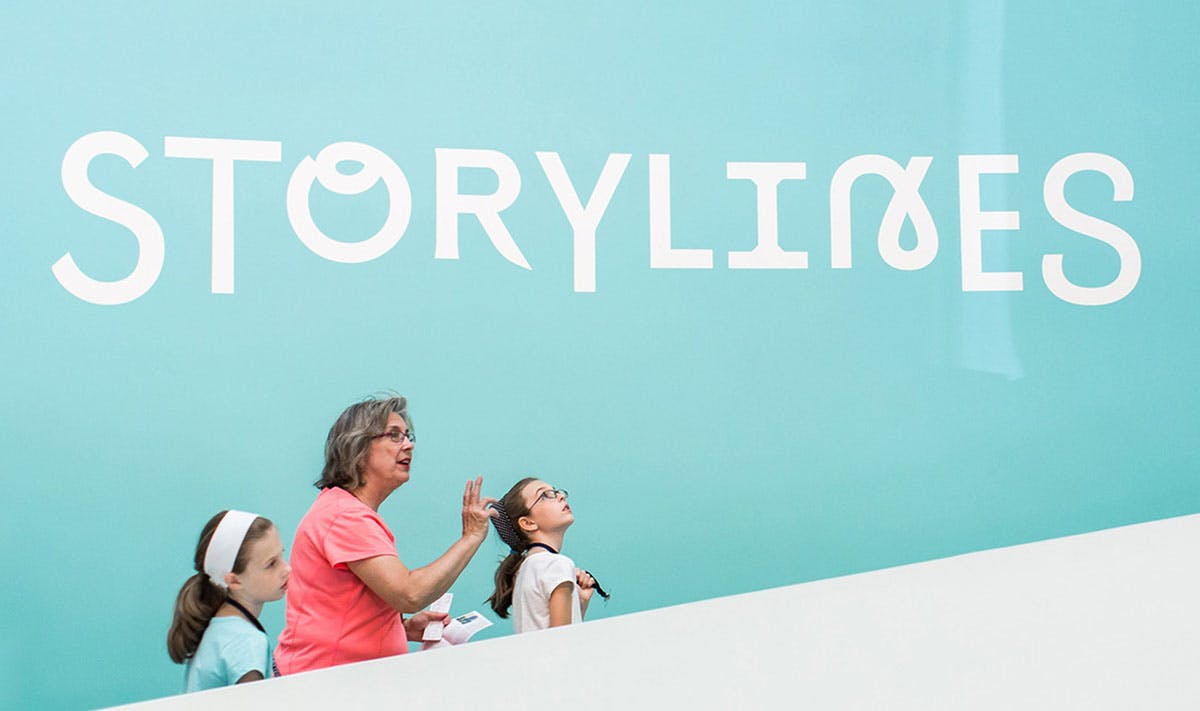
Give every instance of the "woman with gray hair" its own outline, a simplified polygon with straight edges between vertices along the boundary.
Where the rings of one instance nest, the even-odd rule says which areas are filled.
[[[324,471],[315,485],[322,491],[297,528],[293,546],[285,625],[274,656],[278,673],[287,674],[405,653],[408,641],[419,641],[427,624],[434,621],[449,622],[448,614],[420,611],[446,592],[464,569],[486,536],[492,511],[487,506],[496,499],[480,497],[481,476],[467,482],[462,499],[462,536],[432,563],[410,570],[398,558],[393,534],[376,512],[386,498],[408,480],[415,441],[404,397],[371,398],[347,407],[332,426],[326,442]]]

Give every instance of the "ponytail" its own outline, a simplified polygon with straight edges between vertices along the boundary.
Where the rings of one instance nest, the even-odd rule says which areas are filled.
[[[523,560],[524,553],[530,546],[526,534],[514,523],[521,517],[530,513],[521,496],[526,485],[537,480],[533,477],[527,477],[516,483],[496,504],[491,505],[496,511],[497,515],[491,519],[501,540],[510,547],[510,552],[501,562],[495,574],[495,590],[486,601],[500,618],[507,618],[512,604],[516,574]]]
[[[188,578],[179,591],[174,607],[173,619],[167,634],[167,650],[170,657],[175,663],[183,663],[194,655],[211,620],[228,598],[227,589],[213,581],[205,571],[205,561],[209,546],[219,525],[229,511],[221,511],[210,519],[201,531],[194,557],[194,569],[198,572]],[[242,573],[248,563],[248,545],[261,538],[273,527],[271,521],[260,516],[255,518],[246,532],[233,563],[231,573]]]
[[[227,592],[210,581],[206,573],[200,572],[190,577],[184,584],[178,594],[174,608],[174,617],[167,636],[167,647],[170,658],[177,663],[183,663],[194,655],[211,620],[227,599]]]
[[[507,618],[512,604],[515,580],[516,574],[523,560],[523,552],[514,550],[502,560],[495,574],[495,589],[493,593],[487,600],[491,607],[500,618]]]

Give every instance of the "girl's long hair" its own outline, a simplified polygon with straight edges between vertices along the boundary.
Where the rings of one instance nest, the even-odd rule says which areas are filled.
[[[516,575],[530,542],[516,522],[530,511],[520,495],[527,484],[536,481],[536,477],[527,477],[516,483],[501,499],[496,506],[498,515],[492,521],[502,541],[510,547],[510,552],[501,562],[495,573],[495,590],[487,601],[495,613],[502,618],[508,617],[512,602]]]
[[[176,598],[173,619],[167,635],[167,648],[170,658],[177,663],[183,663],[194,655],[210,621],[228,597],[227,590],[213,582],[204,571],[204,563],[209,545],[217,527],[228,511],[221,511],[210,519],[201,531],[194,557],[194,567],[198,572],[190,577],[183,585]],[[263,537],[273,526],[272,521],[259,516],[250,526],[235,559],[232,572],[241,573],[246,569],[249,544]]]

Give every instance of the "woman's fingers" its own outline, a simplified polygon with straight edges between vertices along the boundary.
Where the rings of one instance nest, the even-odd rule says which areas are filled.
[[[441,622],[446,625],[450,620],[450,614],[443,612],[437,612],[430,610],[425,610],[417,615],[424,615],[424,618],[422,628],[432,622]]]
[[[463,506],[463,518],[464,534],[471,533],[481,533],[486,536],[491,518],[497,514],[488,508],[488,504],[497,503],[496,499],[489,497],[481,497],[482,476],[478,476],[472,480],[468,480],[464,491]]]
[[[468,480],[464,492],[464,505],[470,505],[479,502],[482,480],[481,475],[472,480]]]
[[[463,502],[464,508],[472,508],[478,504],[480,500],[480,494],[482,483],[482,476],[477,476],[475,479],[467,481],[464,489],[463,498]]]

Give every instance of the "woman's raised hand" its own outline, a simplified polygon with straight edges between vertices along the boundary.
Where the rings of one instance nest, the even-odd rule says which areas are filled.
[[[464,537],[476,537],[481,540],[485,539],[488,532],[490,518],[496,514],[492,509],[488,508],[489,504],[496,503],[496,499],[488,497],[481,497],[482,476],[478,476],[473,480],[468,480],[463,496],[462,520]]]

